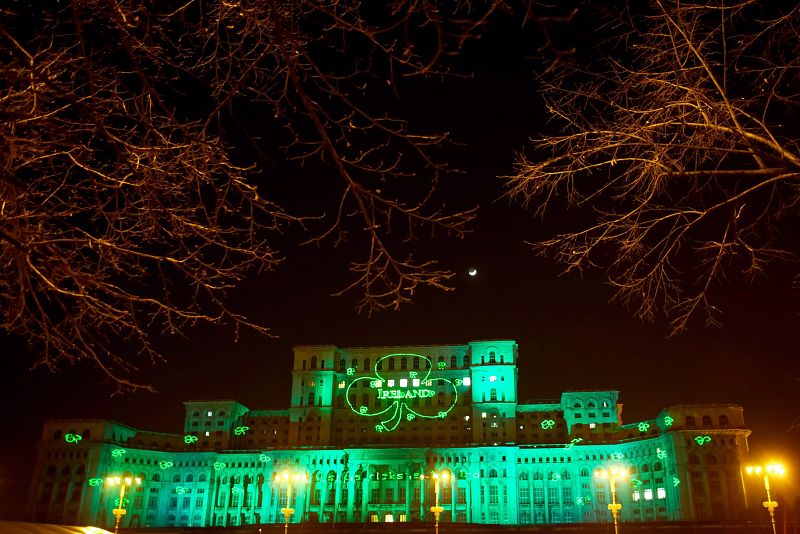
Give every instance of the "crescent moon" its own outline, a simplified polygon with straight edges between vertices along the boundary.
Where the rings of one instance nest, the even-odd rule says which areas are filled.
[[[476,276],[477,272],[477,269],[475,268],[470,268],[468,271],[469,276]]]

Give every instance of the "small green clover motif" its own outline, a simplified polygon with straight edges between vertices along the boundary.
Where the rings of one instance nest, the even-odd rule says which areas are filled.
[[[128,506],[130,501],[126,496],[124,499],[123,497],[122,507],[126,507]],[[114,502],[115,507],[120,507],[120,501],[119,497],[117,497]]]
[[[234,487],[232,490],[232,492],[238,494],[242,492],[242,489],[239,487]]]
[[[175,491],[177,494],[185,494],[190,492],[190,488],[186,487],[177,487],[176,486]]]
[[[560,480],[561,479],[561,475],[557,473],[553,473],[551,479],[554,481]]]
[[[244,435],[249,430],[249,426],[242,425],[244,426],[237,426],[234,430],[234,434],[238,436]]]
[[[673,417],[672,417],[668,415],[664,417],[664,423],[666,427],[670,427],[673,425],[674,421]]]
[[[540,425],[542,429],[552,429],[555,425],[555,421],[551,419],[547,419],[542,421]]]
[[[680,484],[680,479],[674,476],[673,475],[672,480],[673,486],[676,487]]]
[[[447,378],[434,378],[449,391],[433,390],[433,369],[439,368],[428,358],[419,354],[401,353],[384,355],[374,363],[372,376],[359,376],[350,382],[344,396],[351,410],[358,415],[378,418],[379,424],[375,424],[376,431],[387,432],[395,430],[403,420],[410,421],[415,418],[440,419],[445,418],[456,405],[459,397],[458,390],[454,382]],[[414,380],[396,379],[390,366],[384,363],[385,358],[412,357],[424,360],[425,371],[409,371],[408,376]],[[371,392],[376,396],[376,402],[363,405],[354,405],[351,401],[350,388],[359,386],[358,382],[371,387]],[[438,396],[438,401],[433,403],[429,400]],[[384,368],[388,370],[388,375],[383,377]]]
[[[379,424],[375,425],[375,431],[378,432],[382,432],[384,431],[384,427],[383,424]]]
[[[158,464],[161,469],[166,469],[170,468],[174,465],[172,461],[162,460]]]
[[[650,426],[649,423],[645,422],[641,422],[636,426],[638,426],[638,430],[641,432],[645,432],[649,430]]]
[[[218,461],[213,464],[213,468],[218,471],[223,469],[227,467],[226,463]]]
[[[577,497],[575,503],[576,501],[576,505],[581,506],[585,505],[584,504],[584,498],[582,497]]]
[[[259,455],[259,460],[262,462],[266,463],[271,461],[271,457],[268,456],[264,454],[260,454],[262,455]]]
[[[610,455],[611,460],[618,461],[623,459],[623,454],[618,452],[615,452]]]
[[[441,370],[445,369],[445,363],[443,362],[438,362],[437,367],[440,371]]]
[[[456,386],[461,386],[463,384],[463,380],[460,378],[456,378],[454,382]]]
[[[667,456],[667,452],[659,448],[657,450],[657,457],[660,459],[665,459]]]
[[[638,479],[632,479],[631,482],[632,486],[635,487],[639,487],[642,483],[642,481]]]
[[[185,436],[184,437],[184,442],[187,444],[193,444],[197,442],[198,441],[198,437],[193,435],[187,435]]]
[[[577,444],[583,441],[583,438],[580,437],[572,439],[570,443],[565,445],[564,449],[569,449],[573,447]]]
[[[111,455],[115,458],[119,458],[126,454],[126,450],[121,448],[116,448],[111,451]]]
[[[83,439],[83,437],[78,434],[69,433],[65,434],[64,438],[67,443],[77,443]]]
[[[694,438],[698,445],[702,446],[707,444],[711,442],[711,437],[707,435],[703,436],[698,436]]]
[[[353,376],[355,373],[355,369],[351,367],[346,369],[346,374],[349,376]]]
[[[103,481],[104,480],[100,477],[93,477],[88,480],[88,484],[91,486],[98,486],[102,485]]]

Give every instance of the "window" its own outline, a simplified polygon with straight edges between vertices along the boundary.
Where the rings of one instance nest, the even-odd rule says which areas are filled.
[[[400,369],[402,370],[406,370],[407,368],[408,362],[406,357],[402,357],[400,363]]]
[[[340,359],[339,362],[339,372],[345,372],[346,370],[346,360],[344,359]]]
[[[367,371],[371,369],[371,362],[369,358],[365,358],[364,361],[364,370],[368,370]]]
[[[498,499],[498,487],[496,486],[489,486],[489,503],[492,504],[498,504],[499,500]]]
[[[708,428],[712,426],[712,418],[708,415],[704,415],[702,418],[702,424],[704,428]]]
[[[490,401],[497,401],[497,392],[496,388],[491,388],[490,391]]]
[[[317,367],[317,357],[312,355],[310,367],[312,369],[316,369]]]
[[[450,367],[453,368],[457,367],[457,357],[454,355],[452,355],[450,359]]]
[[[395,368],[395,360],[393,357],[388,359],[388,369],[390,370],[394,370]]]
[[[489,363],[496,363],[496,355],[493,351],[489,353]]]
[[[644,490],[644,499],[647,501],[649,501],[653,499],[653,493],[652,489],[649,488]]]
[[[641,497],[640,491],[638,490],[633,490],[632,495],[632,500],[635,501],[639,501]]]
[[[533,495],[534,505],[544,505],[544,488],[540,487],[534,487],[533,491]]]
[[[462,366],[464,367],[468,367],[469,362],[469,358],[468,355],[465,354],[462,359]]]
[[[666,497],[666,491],[664,487],[661,487],[657,488],[657,498],[660,499],[665,499]]]
[[[695,418],[692,416],[686,416],[685,421],[685,426],[689,428],[694,428],[696,425]]]
[[[729,424],[729,420],[727,416],[728,415],[723,414],[719,416],[719,426],[724,427],[728,426]]]
[[[419,357],[415,356],[412,361],[412,366],[414,370],[419,369]]]

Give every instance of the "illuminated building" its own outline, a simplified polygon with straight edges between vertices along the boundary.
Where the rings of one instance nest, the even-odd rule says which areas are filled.
[[[183,433],[168,434],[143,431],[115,422],[100,420],[64,420],[45,423],[29,499],[31,520],[55,522],[84,523],[107,527],[114,523],[115,488],[104,487],[103,478],[114,474],[140,477],[143,483],[130,491],[124,526],[210,526],[284,522],[281,508],[295,508],[290,521],[357,522],[433,520],[434,472],[441,475],[441,521],[512,524],[610,522],[608,483],[593,477],[595,470],[612,466],[628,474],[615,485],[621,521],[732,519],[744,508],[740,463],[748,449],[741,406],[723,404],[671,406],[647,420],[623,424],[617,391],[568,391],[552,402],[521,402],[517,397],[517,344],[509,339],[442,346],[340,348],[333,346],[295,347],[290,408],[281,410],[252,410],[233,400],[187,402]],[[291,504],[286,503],[287,485],[275,480],[277,474],[294,476]]]

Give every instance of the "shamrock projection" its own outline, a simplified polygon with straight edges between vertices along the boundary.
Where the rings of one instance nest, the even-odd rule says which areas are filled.
[[[411,421],[419,417],[427,419],[445,418],[457,404],[459,395],[456,383],[446,378],[432,377],[433,364],[430,359],[422,355],[406,353],[396,353],[381,357],[374,363],[374,375],[359,377],[351,381],[346,390],[347,404],[353,412],[360,416],[377,418],[374,428],[376,432],[386,432],[395,430],[403,419]],[[390,370],[384,371],[383,361],[395,357],[419,358],[427,362],[425,371]],[[369,405],[363,404],[363,396],[355,394],[369,391]],[[440,399],[447,399],[442,404]]]

